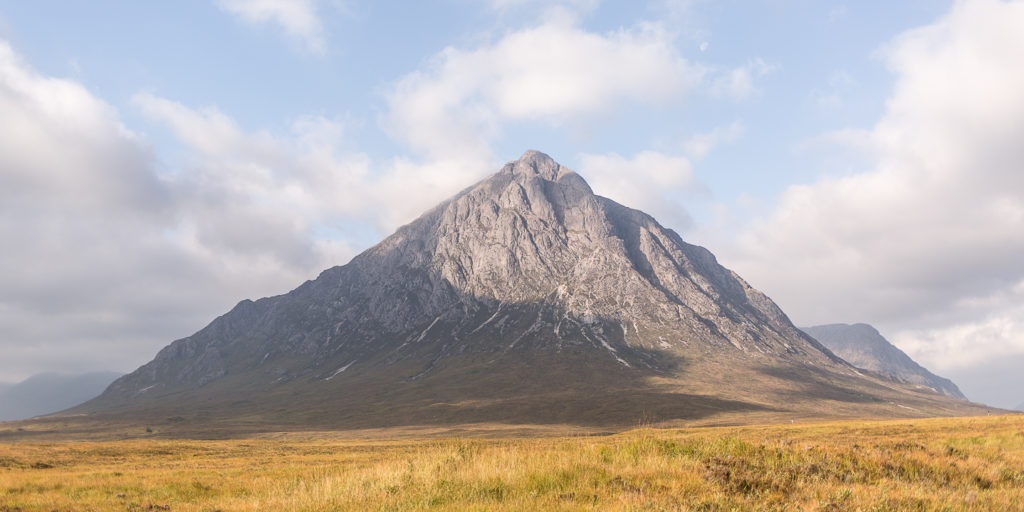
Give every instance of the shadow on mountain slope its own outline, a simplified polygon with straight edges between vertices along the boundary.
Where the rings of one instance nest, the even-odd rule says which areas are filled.
[[[555,327],[554,319],[566,318],[568,313],[549,304],[506,304],[502,332],[472,331],[495,313],[489,307],[465,318],[475,321],[433,327],[451,336],[426,337],[411,347],[404,337],[382,337],[374,341],[373,350],[344,350],[314,367],[258,364],[257,359],[197,388],[169,390],[148,397],[146,392],[125,403],[105,405],[101,400],[86,405],[95,416],[120,415],[154,423],[174,416],[186,419],[185,424],[168,426],[193,428],[202,423],[260,430],[258,424],[284,429],[350,429],[491,422],[515,424],[568,424],[593,427],[628,427],[643,423],[673,420],[697,420],[725,412],[775,411],[761,404],[680,390],[677,386],[655,383],[687,375],[688,360],[683,353],[628,345],[624,331],[616,319],[592,318],[590,324]],[[599,330],[603,338],[595,340],[592,330]],[[412,332],[423,332],[428,326],[418,326]]]
[[[256,428],[349,428],[496,421],[518,423],[630,426],[642,421],[695,420],[725,412],[801,411],[808,416],[829,417],[836,410],[867,416],[892,414],[891,401],[914,395],[862,375],[794,326],[775,302],[718,263],[711,251],[687,243],[646,214],[595,195],[583,178],[539,152],[532,151],[416,219],[342,266],[329,269],[284,295],[241,303],[192,336],[171,343],[149,363],[111,385],[103,395],[72,412],[145,416],[149,422],[168,417]]]
[[[851,378],[822,370],[814,367],[762,366],[756,370],[763,374],[789,383],[786,389],[781,390],[780,394],[796,399],[809,400],[827,400],[852,403],[877,403],[883,401],[880,397],[866,393],[864,389],[869,382],[865,380],[858,383],[853,383]],[[879,391],[892,391],[891,389],[873,385]]]

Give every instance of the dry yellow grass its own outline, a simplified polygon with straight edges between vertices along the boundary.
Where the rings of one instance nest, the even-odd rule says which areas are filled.
[[[250,439],[223,441],[143,440],[100,442],[13,442],[0,445],[0,511],[133,510],[221,511],[242,510],[771,510],[1024,510],[1024,416],[989,417],[673,430],[640,429],[612,436],[503,439],[390,440],[296,439]]]

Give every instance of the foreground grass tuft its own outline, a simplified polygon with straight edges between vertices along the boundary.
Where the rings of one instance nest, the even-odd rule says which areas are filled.
[[[889,510],[1024,510],[1024,416],[993,417],[677,430],[640,429],[614,436],[473,440],[469,439],[397,441],[307,440],[162,441],[158,440],[0,444],[0,512],[51,510],[167,510],[184,511],[287,510],[750,510],[878,511]]]

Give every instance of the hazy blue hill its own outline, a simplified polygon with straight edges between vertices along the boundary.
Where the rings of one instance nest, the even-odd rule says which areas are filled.
[[[112,382],[123,374],[112,372],[95,372],[75,375],[64,375],[53,373],[38,374],[16,384],[0,383],[0,421],[22,419],[55,412],[74,406],[97,396]]]
[[[967,399],[951,380],[936,375],[920,365],[886,339],[873,327],[867,324],[860,323],[851,325],[845,324],[834,324],[800,328],[805,332],[820,342],[837,355],[858,368],[877,372],[899,381],[925,386],[953,398]]]

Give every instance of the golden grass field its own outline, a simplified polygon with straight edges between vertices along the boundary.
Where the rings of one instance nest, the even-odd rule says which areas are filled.
[[[470,439],[345,439],[339,434],[272,436],[233,440],[12,441],[0,444],[0,511],[172,510],[176,511],[295,510],[863,510],[1024,510],[1024,414],[986,417],[659,430],[642,428],[615,435]]]

